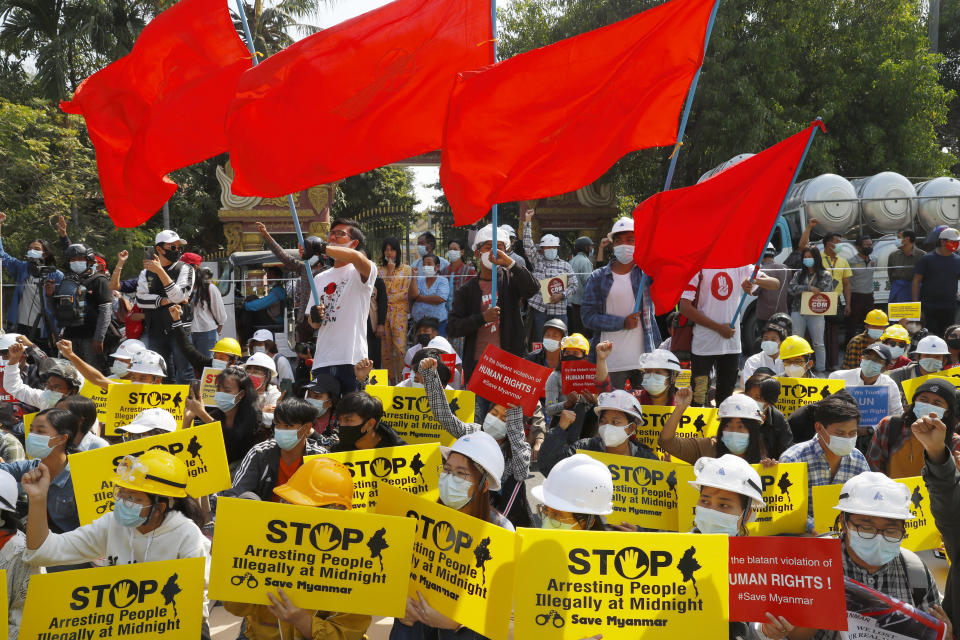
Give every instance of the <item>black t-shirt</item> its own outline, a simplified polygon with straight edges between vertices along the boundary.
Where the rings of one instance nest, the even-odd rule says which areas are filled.
[[[64,328],[63,337],[67,339],[86,338],[92,338],[96,328],[100,304],[112,304],[113,298],[107,277],[103,274],[97,274],[83,281],[83,285],[87,289],[84,321],[82,325]]]

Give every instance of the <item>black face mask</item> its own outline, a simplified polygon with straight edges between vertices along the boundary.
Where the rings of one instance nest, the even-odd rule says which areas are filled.
[[[163,254],[166,259],[172,262],[177,262],[183,254],[182,249],[178,246],[163,248]]]
[[[428,345],[432,338],[429,334],[417,334],[416,339],[417,339],[417,343],[424,347]]]
[[[954,349],[960,350],[960,338],[952,338],[945,340],[949,348]]]
[[[356,450],[356,442],[363,436],[362,429],[362,425],[353,426],[343,425],[339,425],[339,449],[344,450]]]

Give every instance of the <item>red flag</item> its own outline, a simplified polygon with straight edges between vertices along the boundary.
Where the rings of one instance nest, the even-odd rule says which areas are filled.
[[[658,314],[666,312],[676,304],[685,286],[701,269],[738,267],[755,262],[764,250],[771,229],[803,156],[808,141],[819,123],[814,123],[807,129],[733,166],[694,186],[659,193],[647,199],[634,210],[635,261],[653,280],[651,296]]]
[[[673,0],[620,22],[509,59],[478,72],[460,74],[454,89],[444,136],[440,177],[458,225],[470,224],[482,218],[494,203],[540,198],[573,191],[599,178],[615,161],[632,150],[675,144],[680,113],[691,82],[703,60],[705,32],[715,0]]]
[[[273,197],[334,181],[436,149],[441,145],[443,123],[456,73],[490,64],[493,58],[490,0],[399,0],[301,40],[244,74],[229,113],[226,126],[235,178],[231,188],[235,194]]]
[[[84,80],[77,89],[72,101],[60,103],[64,112],[84,115],[96,153],[101,186],[107,210],[117,227],[138,226],[157,212],[177,189],[165,173],[206,159],[227,150],[222,122],[241,73],[250,67],[250,55],[237,35],[224,0],[182,0],[147,24],[130,53]]]

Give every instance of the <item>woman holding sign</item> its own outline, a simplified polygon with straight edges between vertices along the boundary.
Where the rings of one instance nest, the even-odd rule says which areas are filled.
[[[794,333],[802,338],[807,329],[814,347],[817,373],[824,373],[826,368],[826,355],[824,338],[825,328],[825,318],[821,315],[804,315],[801,311],[801,302],[803,293],[829,293],[834,291],[836,284],[830,272],[825,267],[819,250],[811,245],[802,249],[802,269],[795,273],[788,287],[789,305]]]
[[[217,376],[214,400],[216,406],[207,411],[203,404],[195,400],[188,400],[186,404],[188,414],[184,424],[192,424],[194,415],[203,424],[217,421],[221,423],[231,474],[256,441],[257,435],[263,426],[262,417],[258,404],[258,396],[250,376],[240,367],[229,367]]]
[[[541,529],[587,530],[606,531],[603,516],[613,513],[613,482],[611,472],[605,464],[586,455],[578,453],[559,462],[542,484],[532,489],[532,494],[541,504],[538,508],[541,519]]]

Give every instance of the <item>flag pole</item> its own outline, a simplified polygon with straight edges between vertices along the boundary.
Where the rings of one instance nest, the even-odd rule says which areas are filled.
[[[678,129],[677,142],[671,156],[663,191],[670,191],[677,162],[683,144],[683,140],[695,92],[697,88],[703,65],[702,61],[691,83],[686,100]],[[715,0],[705,33],[704,48],[704,58],[705,56],[715,22],[720,0]],[[644,272],[642,276],[639,289],[635,303],[634,313],[639,312],[643,293],[649,282],[649,276]]]
[[[813,127],[805,147],[780,206],[776,217],[765,242],[760,256],[755,264],[751,280],[752,281],[756,278],[767,246],[771,241],[777,225],[777,221],[781,216],[791,189],[796,182],[798,176],[813,141],[816,131],[822,127],[822,117],[817,117],[813,124],[818,125]],[[747,298],[749,294],[745,291],[743,291],[736,311],[729,325],[730,328],[734,328]]]
[[[494,203],[491,210],[492,242],[491,255],[493,259],[497,259],[498,245],[498,205]],[[491,33],[493,40],[494,63],[496,61],[497,43],[497,5],[496,0],[491,0]],[[496,263],[492,261],[491,298],[490,307],[497,306],[497,283],[498,267]],[[509,243],[509,237],[504,241]]]
[[[237,8],[240,16],[248,50],[251,54],[252,62],[252,66],[257,66],[259,62],[246,16],[243,4],[243,0],[236,0]],[[305,248],[304,239],[297,212],[294,199],[292,194],[288,194],[287,197],[289,209],[291,213],[295,230],[301,248]],[[307,259],[303,261],[307,279],[315,304],[320,305],[320,298],[317,291],[312,272],[312,268]]]

